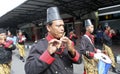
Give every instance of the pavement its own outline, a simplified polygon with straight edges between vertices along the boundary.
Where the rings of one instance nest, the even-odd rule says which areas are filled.
[[[13,55],[12,66],[11,74],[25,74],[24,68],[25,62],[22,62],[19,58],[18,50],[17,49],[13,51]],[[79,64],[74,64],[74,74],[83,74],[83,65],[84,67],[83,63]],[[113,46],[114,50],[114,54],[115,53],[119,54],[120,52],[115,52],[118,51],[118,48],[120,50],[118,46]],[[26,55],[25,59],[26,59],[29,53],[29,49],[26,49],[29,47],[26,46],[25,52],[26,50]],[[108,74],[116,74],[114,73],[110,71]],[[31,46],[32,45],[27,44],[28,45],[29,45],[30,48]]]

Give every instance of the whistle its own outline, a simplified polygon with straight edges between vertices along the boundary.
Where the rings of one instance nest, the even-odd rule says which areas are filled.
[[[62,37],[64,37],[66,33],[67,32],[64,32]]]
[[[64,32],[62,37],[64,37],[66,33]],[[60,45],[56,48],[59,49],[61,45]]]

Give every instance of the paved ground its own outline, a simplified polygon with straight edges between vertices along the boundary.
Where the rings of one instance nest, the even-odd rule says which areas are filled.
[[[12,65],[12,69],[11,74],[25,74],[24,69],[24,65],[25,63],[20,60],[19,59],[18,50],[14,50],[13,53],[13,58]],[[78,64],[74,64],[74,74],[83,74],[83,64],[79,64],[78,66]],[[26,57],[27,57],[29,50],[30,49],[26,49]],[[117,48],[113,50],[117,51],[118,50],[117,46],[114,46],[114,48]],[[111,72],[110,72],[107,74],[116,74]],[[120,52],[114,52],[116,53],[120,53]]]

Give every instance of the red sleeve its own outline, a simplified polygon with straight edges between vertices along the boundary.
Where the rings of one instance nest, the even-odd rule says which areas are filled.
[[[94,52],[90,52],[89,55],[90,57],[94,57]]]
[[[112,33],[112,36],[116,36],[116,34]]]
[[[71,59],[75,62],[77,62],[79,60],[80,56],[80,55],[76,50],[75,55],[75,57]]]
[[[77,35],[73,36],[77,39],[78,38]]]
[[[20,39],[19,42],[24,42],[24,40]]]
[[[10,41],[6,41],[9,42],[11,44],[13,44],[13,41],[12,40],[8,40]]]
[[[71,34],[69,38],[72,39],[73,36]]]
[[[5,48],[9,48],[9,45],[10,47],[13,43],[13,41],[11,40],[9,41],[7,41],[3,43],[3,44]]]
[[[107,31],[104,32],[107,34],[111,39],[113,35],[111,35],[113,34]]]
[[[23,40],[19,40],[19,42],[23,42]]]
[[[113,35],[112,34],[112,33],[109,33],[108,35],[111,39]]]
[[[75,44],[76,43],[72,42],[72,46],[75,46]]]
[[[38,58],[41,60],[47,63],[48,64],[50,64],[56,59],[52,57],[47,50]]]

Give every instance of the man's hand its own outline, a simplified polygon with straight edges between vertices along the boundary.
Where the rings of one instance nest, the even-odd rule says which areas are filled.
[[[55,53],[58,47],[59,48],[61,46],[62,42],[61,41],[56,39],[52,39],[52,40],[48,42],[48,48],[47,49],[48,51],[51,55]]]
[[[111,28],[110,33],[116,34],[114,33],[116,32],[112,29]]]
[[[72,43],[72,41],[67,37],[63,37],[59,40],[61,41],[67,45],[68,49],[69,52],[74,56],[75,55],[75,51],[74,46]]]
[[[99,53],[103,52],[99,49],[96,49],[97,54],[98,53]]]
[[[3,35],[0,35],[0,44],[3,44],[5,41],[5,39]]]

